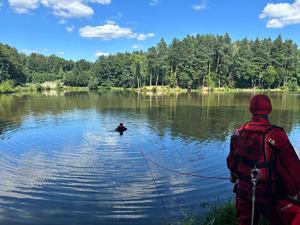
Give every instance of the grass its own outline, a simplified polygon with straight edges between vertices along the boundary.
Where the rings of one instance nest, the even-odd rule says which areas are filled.
[[[221,205],[216,205],[209,207],[208,211],[206,215],[184,215],[184,219],[181,221],[177,223],[173,224],[174,225],[180,224],[181,225],[237,225],[237,216],[235,207],[233,202],[232,201],[228,201],[228,202]],[[265,220],[261,220],[259,224],[260,225],[268,225],[268,224]]]
[[[69,92],[88,92],[89,90],[89,88],[87,87],[78,87],[64,86],[63,89],[64,91]]]
[[[168,86],[145,86],[139,89],[133,89],[136,91],[141,91],[142,93],[149,94],[155,94],[159,95],[166,94],[185,93],[187,92],[187,89],[184,89],[177,87],[172,88]]]

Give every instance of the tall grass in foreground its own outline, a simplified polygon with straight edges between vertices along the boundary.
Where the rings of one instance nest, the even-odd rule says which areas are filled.
[[[182,222],[177,223],[175,224],[192,225],[237,225],[237,216],[235,207],[233,202],[231,201],[230,201],[226,203],[219,206],[211,206],[207,214],[203,216],[199,215],[185,215],[185,217]],[[260,225],[268,225],[268,224],[265,220],[261,220],[259,224]]]

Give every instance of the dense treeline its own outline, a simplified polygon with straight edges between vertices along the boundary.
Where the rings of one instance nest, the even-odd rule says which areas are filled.
[[[245,39],[233,42],[228,34],[220,36],[208,35],[187,36],[182,40],[174,39],[169,45],[162,39],[156,46],[149,48],[147,52],[139,51],[131,53],[120,53],[113,55],[99,57],[95,64],[82,59],[76,62],[63,59],[53,55],[47,57],[36,53],[27,56],[8,46],[0,44],[0,82],[7,80],[13,80],[16,85],[27,82],[34,83],[56,80],[62,80],[66,85],[75,86],[88,86],[92,88],[99,86],[134,87],[157,85],[164,85],[177,86],[185,88],[214,87],[249,88],[253,87],[268,88],[275,88],[285,86],[297,86],[300,82],[300,52],[296,44],[291,40],[283,40],[279,35],[274,41],[269,38],[252,40]]]

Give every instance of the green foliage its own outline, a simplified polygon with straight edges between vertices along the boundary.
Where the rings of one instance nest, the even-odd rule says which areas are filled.
[[[35,90],[39,92],[43,90],[43,88],[41,84],[39,83],[37,84],[35,84]]]
[[[94,63],[83,60],[75,62],[65,60],[54,55],[46,56],[35,53],[28,56],[17,52],[17,50],[6,45],[0,44],[0,82],[12,79],[17,86],[26,82],[37,83],[42,83],[49,81],[62,80],[67,86],[95,88],[99,85],[105,87],[140,88],[146,85],[153,86],[165,86],[197,89],[201,87],[207,87],[211,89],[215,87],[244,88],[278,88],[287,86],[291,91],[296,89],[295,83],[300,84],[300,52],[296,44],[291,40],[283,40],[279,35],[274,41],[269,38],[252,40],[245,39],[233,42],[228,34],[222,35],[188,35],[181,40],[175,38],[169,45],[162,38],[157,45],[150,48],[145,52],[141,51],[130,53],[119,53],[107,56],[102,56]],[[297,80],[292,82],[292,77]]]
[[[236,225],[237,223],[237,216],[235,207],[233,202],[230,201],[220,206],[216,206],[210,207],[209,211],[205,217],[200,215],[185,215],[185,217],[182,223],[185,225]],[[268,221],[267,223],[263,218],[258,225],[268,225]]]
[[[61,81],[56,81],[56,89],[57,91],[61,91],[63,89],[63,85],[62,85]]]
[[[177,80],[176,75],[177,74],[173,73],[169,76],[169,85],[172,89],[173,88],[177,86]]]
[[[297,79],[295,78],[293,78],[289,81],[287,87],[288,85],[288,90],[291,91],[297,91],[298,89]]]
[[[269,65],[266,70],[263,74],[263,78],[262,79],[266,87],[269,88],[272,86],[275,81],[275,78],[277,73],[273,66],[271,65]]]
[[[13,81],[9,80],[7,80],[5,81],[0,84],[0,93],[10,93],[14,92],[14,85]]]
[[[98,82],[97,78],[91,78],[88,84],[88,88],[91,90],[95,90],[98,89],[99,82]]]
[[[45,73],[33,72],[31,75],[31,82],[34,83],[43,83],[47,81],[54,81],[58,79],[58,78],[57,74],[49,73]]]
[[[13,80],[15,84],[20,84],[25,82],[26,78],[23,69],[24,60],[23,55],[19,54],[18,53],[16,49],[12,48],[7,45],[4,45],[0,44],[0,82],[2,82],[8,80]]]
[[[65,85],[69,86],[82,87],[87,87],[89,82],[92,77],[93,76],[91,71],[86,71],[77,70],[73,71],[70,71],[66,73],[65,74],[63,81]]]

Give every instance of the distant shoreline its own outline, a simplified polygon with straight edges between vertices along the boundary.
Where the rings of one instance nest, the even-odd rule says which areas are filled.
[[[148,95],[161,95],[187,93],[200,93],[204,94],[213,93],[238,93],[261,92],[282,92],[280,93],[300,92],[300,90],[293,91],[289,91],[288,88],[263,89],[257,88],[234,88],[220,87],[212,88],[204,87],[196,89],[186,89],[178,87],[160,86],[146,86],[139,88],[134,88],[112,87],[100,86],[92,89],[88,87],[79,87],[65,86],[59,81],[52,81],[54,82],[49,82],[33,84],[27,84],[23,86],[18,86],[14,87],[8,83],[4,83],[0,84],[0,94],[26,93],[31,92],[57,91],[70,92],[77,92],[100,91],[131,91],[140,93],[144,93]]]

